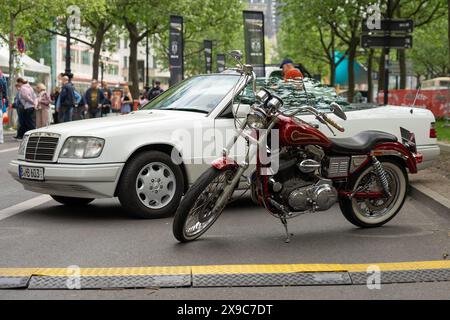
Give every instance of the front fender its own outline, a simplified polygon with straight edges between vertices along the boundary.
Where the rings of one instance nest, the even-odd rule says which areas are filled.
[[[418,172],[417,167],[417,162],[421,163],[422,156],[419,154],[413,154],[407,147],[402,144],[398,142],[385,142],[387,143],[382,143],[376,146],[372,152],[371,155],[378,157],[383,156],[395,156],[400,158],[404,160],[408,169],[410,173],[414,174]]]

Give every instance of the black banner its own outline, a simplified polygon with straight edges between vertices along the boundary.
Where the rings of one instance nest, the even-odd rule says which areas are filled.
[[[253,65],[255,72],[258,77],[265,77],[265,53],[264,30],[264,13],[256,11],[243,11],[244,19],[244,27],[245,45],[246,63]]]
[[[205,69],[207,74],[211,74],[212,72],[212,41],[208,40],[204,40],[204,44],[205,60]]]
[[[217,72],[220,73],[224,71],[225,71],[226,67],[226,58],[225,54],[217,54]]]
[[[179,16],[170,16],[170,25],[169,48],[169,58],[170,80],[170,86],[172,86],[183,80],[184,76],[184,59],[183,55],[184,50],[183,33],[183,17]]]

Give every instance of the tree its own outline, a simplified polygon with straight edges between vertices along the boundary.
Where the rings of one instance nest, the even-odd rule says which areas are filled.
[[[226,53],[234,49],[244,50],[242,14],[244,7],[243,3],[239,0],[233,0],[215,1],[217,0],[189,1],[180,1],[181,5],[172,13],[182,15],[184,19],[184,38],[185,46],[184,50],[185,68],[185,74],[191,75],[205,72],[203,40],[213,40],[213,51],[216,53]],[[168,52],[169,34],[168,28],[158,35],[158,43],[157,47],[158,57],[166,68],[168,65],[167,60]],[[163,25],[168,26],[169,17]],[[222,8],[227,8],[226,12]]]
[[[342,43],[336,36],[336,34],[329,24],[324,22],[321,16],[317,16],[318,12],[310,3],[303,2],[299,2],[295,0],[287,0],[281,8],[281,13],[283,17],[281,31],[279,36],[280,42],[280,55],[284,57],[289,57],[308,65],[308,68],[317,72],[323,70],[323,64],[329,65],[330,71],[330,85],[335,86],[336,69],[340,63],[344,60],[347,52]],[[336,61],[335,51],[341,51],[345,52],[340,59]]]
[[[0,4],[0,11],[5,19],[0,19],[0,35],[6,34],[10,37],[1,36],[4,41],[8,43],[9,51],[9,83],[8,98],[10,102],[14,86],[13,82],[15,77],[14,62],[16,51],[16,35],[20,35],[26,40],[32,37],[32,35],[38,31],[41,25],[45,25],[49,26],[51,23],[51,16],[57,7],[50,4],[52,4],[51,0],[41,0],[37,6],[35,1],[31,0],[3,0]],[[31,21],[35,21],[38,20],[40,25],[29,22]]]
[[[138,44],[148,36],[159,34],[168,28],[168,19],[169,15],[182,5],[181,1],[176,1],[168,2],[156,0],[139,1],[137,0],[112,0],[109,5],[118,8],[114,15],[114,19],[127,30],[130,51],[129,62],[129,69],[130,91],[134,97],[139,97]]]
[[[404,19],[413,19],[415,28],[416,31],[422,27],[440,18],[444,15],[445,0],[390,0],[391,8],[388,8],[389,0],[381,0],[379,3],[385,19],[399,18]],[[398,49],[397,52],[400,69],[400,89],[406,89],[406,53],[404,49]],[[384,87],[385,75],[384,76],[385,64],[385,57],[388,50],[384,49],[379,61],[379,79],[378,86],[380,89]],[[416,47],[417,43],[413,46]]]
[[[357,50],[360,42],[361,28],[361,21],[367,7],[372,2],[369,0],[328,0],[306,1],[299,3],[293,0],[287,2],[293,5],[289,8],[285,7],[281,14],[283,15],[292,10],[294,19],[298,19],[299,24],[302,24],[306,30],[303,36],[295,41],[298,46],[298,50],[304,49],[309,46],[316,47],[322,47],[328,56],[324,58],[330,65],[330,69],[336,67],[331,65],[334,61],[333,52],[331,48],[336,47],[336,38],[339,42],[338,46],[346,53],[348,60],[348,100],[353,101],[355,81],[354,63],[356,62]],[[310,33],[315,31],[307,25],[313,23],[318,33],[314,42],[308,44],[307,40],[311,39],[307,30],[313,30],[309,32]],[[325,36],[327,28],[329,35],[327,41]],[[317,52],[315,48],[313,52]]]
[[[448,32],[436,32],[436,30],[440,30],[444,31],[448,27],[447,20],[444,18],[433,22],[415,31],[414,35],[415,39],[415,45],[413,50],[408,53],[413,63],[416,76],[420,79],[421,76],[432,78],[440,76],[446,76],[450,71],[448,59],[449,44],[447,40]],[[435,44],[440,44],[439,46]]]

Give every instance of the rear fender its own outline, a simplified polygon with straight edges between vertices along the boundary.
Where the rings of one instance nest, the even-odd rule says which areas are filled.
[[[239,166],[236,161],[233,160],[227,157],[222,157],[212,162],[212,167],[213,167],[221,171],[224,171],[230,169],[237,169]]]
[[[410,173],[417,173],[417,163],[421,162],[423,158],[421,154],[413,154],[407,147],[402,144],[398,142],[389,142],[385,143],[382,143],[376,146],[371,153],[372,156],[380,157],[385,156],[392,156],[401,158],[405,163]]]

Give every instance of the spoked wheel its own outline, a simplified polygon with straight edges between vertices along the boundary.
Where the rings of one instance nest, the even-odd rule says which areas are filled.
[[[378,199],[358,199],[354,198],[350,199],[345,196],[341,196],[339,201],[342,212],[348,221],[359,227],[366,228],[370,228],[382,226],[395,217],[402,207],[406,198],[408,183],[408,177],[405,168],[398,162],[391,160],[380,160],[386,173],[389,186],[390,196],[386,196]],[[364,170],[350,181],[349,190],[360,192],[383,192],[383,188],[372,166]]]
[[[173,226],[173,231],[174,235],[178,241],[183,242],[193,241],[205,233],[214,223],[219,217],[226,205],[226,202],[219,206],[217,205],[217,201],[222,194],[225,188],[232,178],[234,172],[232,169],[221,171],[214,168],[210,168],[195,182],[186,194],[179,207],[176,213]]]

